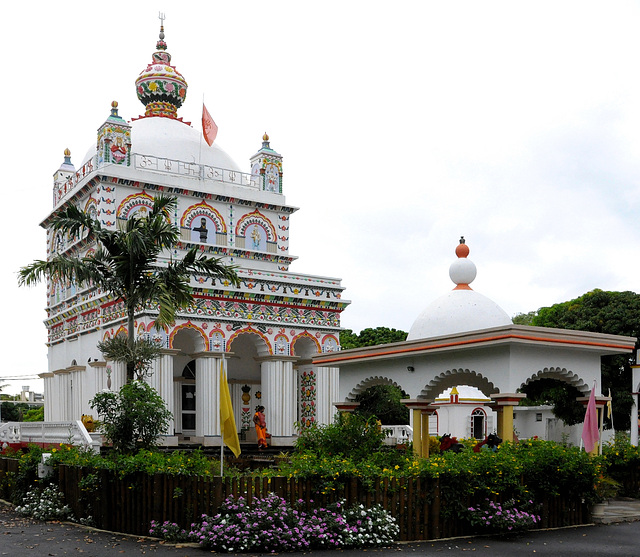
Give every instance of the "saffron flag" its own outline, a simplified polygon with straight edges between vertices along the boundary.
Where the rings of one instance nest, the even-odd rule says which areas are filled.
[[[210,147],[216,138],[218,131],[218,127],[211,116],[203,103],[202,123],[203,133],[205,140]]]
[[[608,395],[610,399],[610,400],[607,401],[607,418],[611,419],[612,411],[612,402],[611,391],[609,388]]]
[[[593,451],[599,439],[599,431],[596,406],[595,401],[595,383],[593,388],[592,388],[585,415],[582,433],[582,439],[584,443],[585,449],[589,453]]]
[[[226,374],[223,363],[221,361],[220,378],[220,411],[221,431],[223,442],[233,452],[236,457],[240,456],[241,451],[231,400]]]

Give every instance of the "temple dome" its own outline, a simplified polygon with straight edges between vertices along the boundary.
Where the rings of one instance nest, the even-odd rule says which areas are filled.
[[[456,287],[450,292],[436,299],[424,309],[414,322],[409,332],[407,340],[413,340],[453,334],[512,324],[512,320],[500,306],[485,296],[472,290],[469,285],[476,276],[476,267],[467,257],[469,250],[462,237],[460,244],[456,249],[458,258],[450,267],[449,274]]]
[[[215,142],[210,146],[205,142],[200,131],[178,120],[161,117],[150,117],[132,121],[132,153],[134,153],[190,163],[200,164],[236,171],[241,171],[233,159]]]

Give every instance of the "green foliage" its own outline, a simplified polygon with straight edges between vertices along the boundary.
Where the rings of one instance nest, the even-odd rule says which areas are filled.
[[[361,405],[353,412],[366,418],[373,417],[379,419],[383,425],[400,425],[409,424],[409,409],[399,401],[404,398],[409,398],[408,394],[398,387],[393,385],[376,385],[369,388],[357,395],[356,400]]]
[[[399,342],[405,341],[407,336],[407,332],[385,327],[379,327],[375,328],[367,328],[362,330],[359,334],[355,334],[351,329],[346,329],[340,332],[340,343],[343,350],[354,348]]]
[[[618,484],[618,489],[621,495],[636,498],[640,497],[640,492],[631,479],[637,477],[640,471],[640,448],[632,445],[629,440],[628,436],[624,433],[618,432],[613,441],[603,445],[601,460],[601,475],[604,477],[608,476]]]
[[[525,314],[523,313],[519,313],[513,316],[512,320],[514,324],[530,326],[533,325],[533,321],[538,312],[532,311]]]
[[[613,292],[596,289],[575,299],[548,307],[540,308],[530,324],[537,326],[560,328],[636,337],[640,336],[640,295],[630,291]],[[607,393],[611,388],[614,423],[617,429],[628,429],[630,425],[630,412],[632,401],[629,389],[631,382],[631,370],[628,356],[607,356],[602,358],[602,392]]]
[[[383,439],[387,436],[387,432],[380,428],[375,418],[346,413],[337,413],[332,424],[321,425],[315,424],[300,431],[295,447],[295,453],[312,453],[318,456],[345,455],[356,461],[362,460],[372,453],[381,449]]]
[[[566,425],[574,425],[580,423],[584,420],[585,407],[575,399],[583,394],[574,386],[556,379],[543,378],[531,382],[524,386],[522,390],[526,393],[527,398],[521,401],[520,405],[524,406],[537,405],[552,405],[555,416],[563,420]]]
[[[98,427],[117,452],[131,453],[140,448],[148,449],[155,446],[158,437],[167,430],[172,414],[167,410],[164,402],[156,390],[146,383],[139,381],[134,381],[123,386],[119,392],[105,391],[96,394],[90,402],[90,406],[97,411],[99,419]]]
[[[181,451],[163,452],[155,450],[142,449],[133,454],[109,453],[104,456],[72,446],[62,445],[60,447],[52,449],[49,464],[55,466],[60,464],[113,471],[120,477],[139,472],[150,474],[164,474],[172,476],[211,476],[219,474],[219,461],[208,457],[200,451],[185,452]],[[225,472],[229,467],[225,466]]]
[[[40,422],[44,421],[44,406],[40,406],[36,408],[30,408],[23,416],[23,422]]]
[[[134,362],[134,370],[136,379],[141,380],[146,376],[150,375],[150,371],[153,360],[158,357],[161,351],[161,346],[154,342],[144,339],[136,339],[132,346],[126,336],[118,335],[97,344],[98,348],[107,360],[126,363],[130,362]]]
[[[29,407],[25,404],[17,404],[6,402],[2,402],[0,408],[1,418],[3,422],[8,422],[12,421],[17,422],[22,421],[22,417],[23,413],[27,411]]]

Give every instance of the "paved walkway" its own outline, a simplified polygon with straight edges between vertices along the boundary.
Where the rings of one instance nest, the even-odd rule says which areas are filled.
[[[602,516],[593,516],[594,523],[601,524],[607,524],[640,520],[640,499],[621,498],[612,500],[605,504]]]

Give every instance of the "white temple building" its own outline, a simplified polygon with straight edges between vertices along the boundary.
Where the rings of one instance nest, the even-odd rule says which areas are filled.
[[[612,354],[632,354],[636,338],[580,331],[516,325],[496,303],[472,289],[470,285],[476,276],[476,265],[468,258],[469,248],[463,238],[455,250],[457,258],[450,267],[449,275],[455,285],[454,289],[435,300],[415,319],[406,341],[318,355],[313,358],[314,364],[340,368],[340,397],[338,407],[344,409],[353,408],[356,396],[370,386],[381,384],[397,385],[411,397],[406,403],[412,410],[414,437],[426,438],[421,432],[445,432],[431,416],[438,411],[442,414],[448,405],[447,413],[458,418],[451,421],[447,433],[455,432],[462,437],[475,437],[495,431],[504,439],[512,441],[514,432],[514,408],[525,395],[518,391],[528,383],[543,378],[557,379],[575,386],[586,398],[595,383],[598,395],[601,388],[601,356]],[[484,399],[457,406],[434,402],[443,391],[462,385],[474,387],[483,394]]]
[[[155,52],[135,82],[137,95],[145,107],[144,114],[127,122],[119,113],[116,101],[93,141],[85,156],[74,166],[68,149],[54,177],[52,213],[41,224],[47,231],[47,255],[89,256],[96,247],[88,240],[53,234],[49,226],[52,216],[71,203],[98,219],[104,227],[115,229],[135,213],[148,211],[157,192],[177,197],[178,207],[172,219],[181,229],[182,241],[175,253],[164,253],[165,258],[180,256],[195,244],[204,253],[239,267],[240,287],[194,275],[191,280],[197,304],[181,312],[173,328],[155,331],[156,307],[144,307],[136,316],[134,335],[156,339],[163,347],[163,354],[154,364],[149,383],[158,390],[174,417],[166,442],[173,443],[184,437],[206,444],[219,444],[219,413],[217,407],[221,358],[225,359],[238,429],[252,429],[251,418],[257,404],[265,405],[273,445],[292,445],[295,423],[329,422],[334,414],[333,402],[338,399],[338,367],[319,367],[311,361],[314,355],[339,351],[340,313],[347,307],[340,279],[292,273],[288,269],[295,257],[288,252],[291,219],[297,208],[286,204],[283,185],[283,156],[274,150],[266,133],[245,171],[215,142],[209,147],[199,131],[177,115],[187,93],[187,82],[171,62],[162,28]],[[48,373],[44,373],[45,421],[74,421],[92,412],[88,402],[102,389],[118,390],[125,382],[124,365],[104,361],[95,344],[127,330],[123,304],[91,286],[53,280],[47,284]]]

